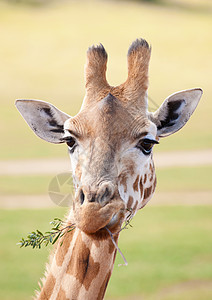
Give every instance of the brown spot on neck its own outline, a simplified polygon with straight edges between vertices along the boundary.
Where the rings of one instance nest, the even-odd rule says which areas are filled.
[[[69,300],[66,296],[65,292],[61,287],[60,289],[57,296],[56,300]]]
[[[109,253],[111,254],[114,250],[114,245],[108,232],[104,227],[103,229],[101,229],[97,232],[94,234],[90,234],[89,237],[92,238],[92,244],[93,242],[98,249],[101,246],[101,242],[108,242],[109,248]],[[114,239],[117,244],[118,240],[119,234],[113,234]]]
[[[97,232],[93,234],[88,235],[92,238],[92,240],[94,243],[96,247],[100,247],[101,241],[107,240],[109,239],[110,241],[110,237],[107,230],[104,228],[101,229]]]
[[[115,248],[115,247],[110,237],[108,241],[109,243],[109,254],[112,254],[114,252]],[[118,239],[119,235],[117,234],[113,236],[114,239],[117,245],[118,242]]]
[[[65,256],[67,253],[69,249],[75,230],[71,230],[73,231],[68,232],[63,236],[62,241],[63,242],[61,246],[60,241],[58,244],[56,253],[55,257],[56,259],[56,263],[58,266],[62,266]]]
[[[50,299],[51,296],[56,282],[56,280],[52,274],[49,274],[46,280],[45,285],[42,289],[38,299],[41,300],[46,300]]]
[[[84,285],[85,289],[88,290],[91,283],[96,277],[100,269],[100,263],[98,262],[94,262],[94,260],[90,254],[90,250],[83,241],[82,239],[81,232],[79,232],[78,235],[76,242],[73,248],[72,255],[67,269],[67,273],[74,276],[77,280],[78,279],[81,285]]]
[[[117,251],[117,249],[115,249],[114,254],[113,261],[113,265],[114,265],[116,257]]]
[[[111,271],[108,271],[110,272],[106,275],[101,287],[100,288],[99,294],[98,295],[97,300],[102,300],[104,297],[108,283],[111,276]]]

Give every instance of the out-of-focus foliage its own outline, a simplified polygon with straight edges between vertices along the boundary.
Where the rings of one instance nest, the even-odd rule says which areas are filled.
[[[9,3],[11,4],[22,5],[38,6],[50,4],[52,2],[54,2],[54,0],[50,1],[52,0],[1,0]]]
[[[211,0],[160,0],[115,0],[113,1],[122,2],[140,2],[159,5],[164,6],[172,6],[176,8],[188,9],[207,10],[211,11]],[[41,6],[52,5],[50,4],[65,2],[74,2],[74,0],[0,0],[0,1],[9,3],[17,5]],[[91,0],[83,0],[87,2]],[[104,0],[106,2],[109,0]]]

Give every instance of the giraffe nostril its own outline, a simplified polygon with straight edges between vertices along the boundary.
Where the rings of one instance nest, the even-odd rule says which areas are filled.
[[[80,195],[80,201],[81,205],[84,203],[85,197],[83,190],[81,188]]]
[[[97,196],[93,195],[90,200],[89,202],[95,202],[96,201],[96,197]]]
[[[102,195],[102,199],[103,199],[109,196],[110,194],[109,189],[106,187],[104,194]]]
[[[110,199],[112,197],[113,193],[113,191],[108,187],[104,187],[99,194],[97,198],[97,201],[101,203],[105,201],[106,199]]]
[[[81,187],[79,190],[78,195],[77,197],[80,205],[83,205],[86,201],[87,205],[88,203],[97,202],[101,204],[103,204],[106,202],[110,201],[113,196],[114,192],[114,188],[113,185],[109,185],[107,182],[107,184],[103,184],[97,191],[96,187],[94,188],[86,186]]]

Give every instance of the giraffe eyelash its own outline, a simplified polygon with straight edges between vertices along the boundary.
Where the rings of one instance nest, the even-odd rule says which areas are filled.
[[[143,152],[143,154],[148,155],[150,154],[154,145],[155,144],[159,144],[159,142],[155,140],[145,138],[145,139],[140,140],[136,146],[136,148],[137,148]]]
[[[65,136],[67,137],[63,137],[63,141],[67,144],[70,149],[70,152],[73,153],[77,145],[76,139],[71,136]]]

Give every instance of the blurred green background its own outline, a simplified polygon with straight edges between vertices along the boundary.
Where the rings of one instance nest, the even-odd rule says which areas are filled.
[[[166,152],[190,152],[212,150],[212,124],[211,120],[212,98],[211,72],[212,68],[212,4],[210,0],[180,0],[112,1],[103,0],[83,1],[1,0],[0,5],[0,131],[1,138],[0,157],[0,166],[3,161],[11,165],[13,161],[34,160],[53,158],[58,159],[68,156],[65,145],[53,145],[40,140],[32,133],[15,108],[14,103],[17,98],[30,98],[44,100],[50,102],[71,115],[75,115],[79,110],[84,94],[84,66],[87,48],[91,45],[101,43],[105,46],[109,56],[107,77],[110,85],[117,85],[123,82],[127,76],[126,54],[131,42],[139,37],[145,38],[152,46],[152,54],[150,66],[150,82],[149,95],[158,106],[171,93],[188,88],[201,87],[204,93],[199,106],[189,122],[181,131],[166,139],[162,140],[156,150],[159,154]],[[150,204],[133,219],[133,227],[122,233],[119,245],[130,265],[126,268],[117,266],[122,260],[118,257],[105,299],[152,299],[173,300],[186,299],[203,300],[212,299],[212,224],[211,220],[212,210],[211,162],[206,165],[197,165],[193,166],[161,168],[157,169],[158,179],[157,195],[152,201],[158,205]],[[55,174],[42,174],[42,163],[40,174],[21,174],[17,175],[0,172],[0,205],[1,237],[0,257],[1,261],[0,284],[0,299],[30,299],[38,285],[38,279],[42,276],[49,249],[35,250],[18,248],[15,243],[30,231],[38,228],[44,231],[49,229],[49,222],[55,217],[62,217],[66,210],[58,207],[40,209],[38,200],[38,208],[23,207],[15,208],[1,205],[4,199],[18,199],[35,196],[39,199],[46,195],[49,182]],[[150,110],[157,109],[150,101]],[[189,199],[184,206],[183,199]]]

